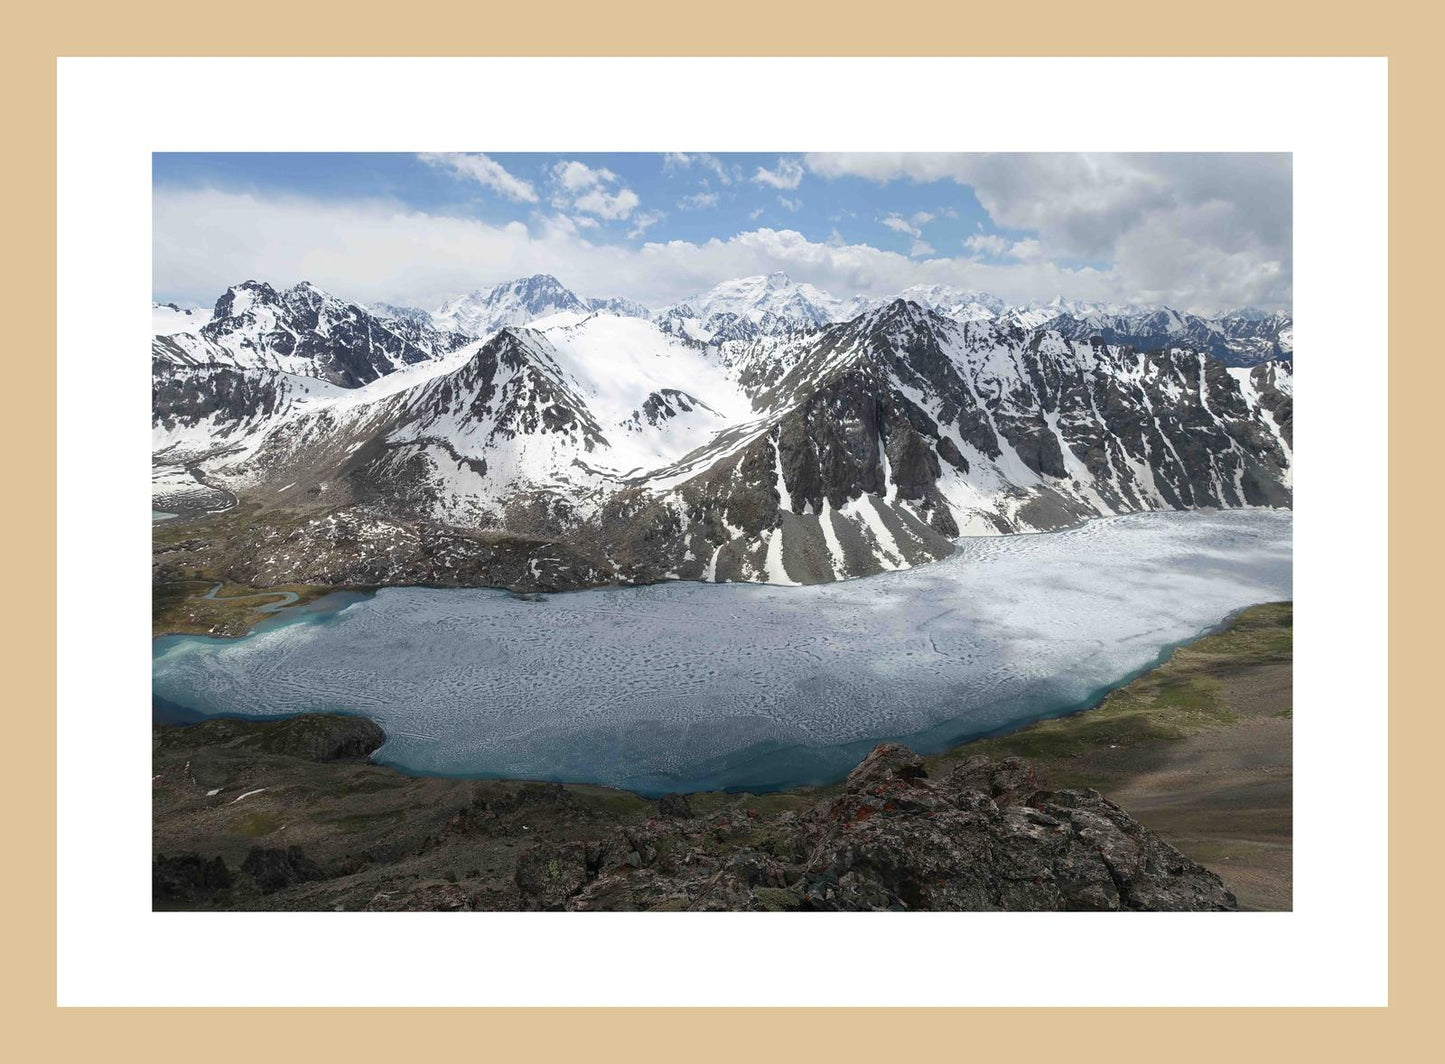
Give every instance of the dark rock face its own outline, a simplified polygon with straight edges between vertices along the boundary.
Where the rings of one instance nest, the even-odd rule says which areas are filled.
[[[259,745],[264,751],[299,757],[314,761],[365,759],[384,744],[386,736],[380,726],[368,718],[353,716],[310,714],[278,722],[276,728],[267,731]]]
[[[460,346],[467,338],[459,334],[444,333],[416,320],[378,318],[361,306],[336,299],[306,282],[279,292],[266,283],[248,281],[227,291],[216,303],[213,318],[201,331],[202,339],[247,358],[284,360],[284,366],[304,366],[311,375],[343,387],[358,387],[406,365],[422,362]]]
[[[669,794],[663,796],[658,802],[658,812],[661,817],[674,819],[689,819],[693,816],[690,804],[686,796],[679,794]]]
[[[373,721],[364,717],[336,714],[306,714],[277,721],[253,721],[224,718],[215,718],[163,733],[159,740],[163,747],[200,745],[203,751],[218,745],[321,762],[365,759],[385,742],[385,732]]]
[[[1286,443],[1292,447],[1292,394],[1279,388],[1279,378],[1288,362],[1272,362],[1259,365],[1250,371],[1250,379],[1260,398],[1260,405],[1268,410],[1281,431]]]
[[[218,856],[208,860],[193,853],[174,856],[157,855],[153,860],[153,905],[158,908],[187,903],[192,904],[205,902],[231,887],[233,880],[232,874],[222,858]]]
[[[293,846],[285,848],[256,847],[250,850],[242,864],[241,871],[252,879],[259,890],[266,892],[281,890],[296,884],[323,878],[322,870],[304,854],[300,847]]]
[[[896,910],[1232,910],[1236,900],[1216,877],[1143,828],[1121,809],[1095,791],[1039,790],[1030,767],[1020,760],[970,759],[939,782],[927,779],[922,759],[897,743],[878,746],[847,778],[840,793],[799,814],[787,812],[765,823],[737,810],[714,818],[692,819],[678,811],[629,833],[618,833],[598,844],[542,843],[523,853],[515,877],[524,907],[557,909]],[[703,840],[737,842],[723,854]]]
[[[1044,327],[1073,340],[1098,340],[1109,344],[1126,345],[1141,351],[1158,351],[1173,347],[1184,347],[1205,353],[1226,365],[1244,367],[1292,355],[1292,344],[1285,338],[1292,327],[1292,318],[1287,315],[1254,313],[1228,315],[1213,320],[1169,310],[1159,310],[1145,313],[1078,316],[1066,313],[1049,320]]]

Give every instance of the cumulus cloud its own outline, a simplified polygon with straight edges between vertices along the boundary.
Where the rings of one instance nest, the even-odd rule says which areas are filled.
[[[951,182],[970,187],[996,226],[1031,234],[1009,250],[1014,257],[1109,264],[1117,282],[1119,298],[1165,301],[1184,307],[1218,308],[1237,301],[1267,306],[1288,306],[1292,295],[1292,161],[1288,154],[1053,154],[832,153],[805,156],[807,170],[823,178],[857,177],[872,181]]]
[[[708,153],[665,153],[663,160],[664,170],[694,168],[711,173],[722,185],[730,185],[742,176],[736,166],[730,167],[725,164],[716,156]]]
[[[1165,303],[1184,309],[1215,311],[1244,304],[1287,309],[1292,295],[1291,161],[1289,155],[1058,155],[838,154],[779,157],[775,166],[757,168],[755,191],[733,188],[727,196],[753,196],[750,229],[703,242],[669,241],[639,245],[666,215],[648,207],[617,173],[573,159],[549,167],[535,185],[480,153],[426,153],[418,157],[441,172],[534,208],[525,222],[492,223],[411,209],[389,199],[356,200],[161,188],[155,191],[155,289],[162,298],[213,300],[226,286],[249,276],[284,284],[309,278],[351,298],[434,304],[442,297],[485,283],[534,272],[554,272],[578,288],[624,292],[643,301],[666,302],[729,277],[780,269],[842,295],[887,295],[911,284],[947,282],[985,290],[1019,301],[1061,294],[1072,299]],[[950,245],[957,254],[939,258],[937,220],[959,213],[943,203],[879,216],[876,223],[904,237],[891,253],[859,241],[859,234],[767,228],[763,219],[802,207],[794,192],[807,171],[825,196],[824,180],[851,178],[879,182],[947,182],[960,186],[960,208],[975,196],[994,224]],[[711,207],[723,180],[746,184],[748,177],[724,157],[681,153],[666,157],[664,167],[691,172],[679,208]],[[857,215],[838,204],[823,225]]]
[[[605,220],[625,220],[639,204],[641,199],[630,189],[624,187],[614,193],[601,188],[595,188],[576,199],[573,203],[574,209],[596,215]]]
[[[916,238],[921,236],[921,230],[914,224],[895,212],[880,219],[881,224],[893,230]]]
[[[459,178],[475,181],[517,202],[537,202],[538,197],[532,184],[511,174],[503,166],[483,153],[420,153],[417,158],[427,164]]]
[[[1043,249],[1039,241],[1031,238],[1013,242],[1010,246],[1007,253],[1011,258],[1028,261],[1037,260],[1043,257]]]
[[[605,221],[626,220],[641,203],[637,194],[627,187],[613,187],[619,180],[616,174],[605,168],[594,168],[574,159],[556,163],[551,170],[554,187],[553,204],[558,207],[593,215]]]
[[[783,190],[793,190],[798,187],[804,175],[804,165],[796,159],[780,158],[775,169],[771,170],[763,167],[758,168],[753,178],[754,182]]]
[[[998,257],[1004,255],[1008,252],[1011,242],[1006,238],[997,234],[986,234],[978,233],[968,236],[963,242],[964,247],[973,253]]]
[[[641,212],[633,219],[633,223],[627,234],[631,239],[641,237],[647,230],[665,217],[664,212],[658,211]]]
[[[1079,299],[1120,299],[1117,277],[1097,269],[1065,270],[1049,262],[986,264],[962,258],[918,258],[832,237],[821,243],[791,229],[756,228],[722,239],[624,244],[593,242],[588,231],[565,213],[504,224],[417,211],[387,200],[341,201],[220,191],[161,188],[154,195],[153,288],[162,298],[211,303],[230,285],[251,277],[286,286],[307,279],[345,298],[435,307],[452,295],[515,277],[547,271],[582,294],[619,293],[656,307],[692,295],[728,278],[781,271],[840,295],[888,296],[913,284],[952,283],[1022,301],[1057,291]],[[653,224],[650,212],[637,211],[632,224]]]
[[[613,172],[605,168],[593,168],[579,161],[559,161],[553,168],[554,179],[561,188],[570,192],[578,192],[596,187],[601,184],[614,182],[617,178]]]

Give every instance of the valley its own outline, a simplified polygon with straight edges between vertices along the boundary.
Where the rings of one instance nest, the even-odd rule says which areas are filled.
[[[1280,717],[1280,658],[1200,670],[1191,644],[1241,608],[1292,597],[1293,323],[1247,310],[1210,320],[1164,308],[1006,302],[937,285],[845,301],[779,274],[736,279],[669,308],[579,296],[544,274],[454,298],[431,312],[247,280],[207,308],[155,307],[153,351],[153,693],[157,763],[156,905],[185,908],[1282,908],[1289,903],[1288,720]],[[898,844],[903,880],[874,877],[869,854]],[[1109,822],[1100,853],[1065,842],[1069,831]],[[918,869],[951,861],[947,890]],[[959,846],[1014,856],[978,865]],[[913,814],[946,818],[946,840]],[[1139,862],[1119,879],[1119,846]],[[1126,796],[1128,813],[1088,788]]]

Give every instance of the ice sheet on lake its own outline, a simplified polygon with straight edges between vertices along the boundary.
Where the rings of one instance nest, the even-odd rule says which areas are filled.
[[[337,613],[261,631],[234,642],[177,636],[156,642],[153,690],[167,700],[213,714],[344,710],[371,715],[388,732],[381,760],[415,771],[604,782],[651,792],[724,786],[767,787],[834,779],[881,738],[907,738],[920,750],[1077,705],[1244,605],[1292,597],[1291,514],[1286,510],[1147,514],[1105,519],[1062,533],[966,539],[946,562],[852,581],[799,588],[684,583],[557,595],[535,603],[491,590],[386,589]]]

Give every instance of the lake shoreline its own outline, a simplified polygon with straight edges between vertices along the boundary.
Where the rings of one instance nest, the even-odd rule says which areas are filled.
[[[622,583],[606,583],[542,591],[523,590],[507,585],[479,584],[451,584],[411,581],[393,583],[326,585],[277,584],[278,588],[308,587],[316,590],[318,597],[327,593],[344,592],[372,595],[383,589],[471,590],[504,592],[527,601],[605,590],[670,586],[677,584],[693,584],[701,586],[751,586],[791,590],[871,580],[890,574],[885,572],[843,578],[819,584],[776,584],[754,581],[713,581],[673,578]],[[1238,507],[1203,507],[1178,511],[1156,511],[1150,510],[1098,515],[1052,529],[960,536],[954,539],[954,555],[968,542],[1052,536],[1069,533],[1091,525],[1164,513],[1292,512],[1293,507],[1242,506]],[[163,624],[153,624],[152,638],[199,633],[180,627],[167,627]],[[211,511],[194,515],[176,514],[154,523],[182,525],[187,521],[202,519],[210,513],[223,513],[228,511]],[[266,618],[256,615],[238,631],[228,631],[224,637],[237,639]],[[950,560],[951,555],[896,571],[934,567]],[[167,582],[173,584],[215,583],[214,578],[197,575],[194,579]],[[234,584],[253,594],[270,594],[273,588]]]
[[[1082,716],[1103,706],[1111,696],[1167,664],[1178,652],[1212,636],[1227,632],[1242,615],[1264,606],[1277,605],[1279,601],[1242,606],[1192,636],[1162,647],[1153,661],[1131,671],[1078,704],[1048,711],[985,731],[966,732],[940,745],[923,738],[939,728],[888,738],[870,737],[849,745],[872,747],[880,742],[897,742],[929,758],[942,758],[972,745],[1006,737],[1044,723]],[[632,788],[584,779],[559,776],[516,777],[489,773],[443,772],[416,769],[372,755],[370,763],[413,779],[552,784],[606,788],[621,791],[644,800],[654,800],[665,793],[751,795],[763,795],[832,787],[840,778],[815,783],[752,787],[723,787],[702,791]],[[210,720],[274,723],[315,715],[315,711],[264,713],[206,713],[153,696],[152,724],[167,726],[188,726]],[[381,723],[363,712],[334,708],[329,714],[368,721],[386,734]],[[960,722],[945,722],[940,728],[948,728]]]
[[[971,758],[1025,757],[1044,786],[1098,787],[1144,826],[1221,876],[1245,909],[1290,909],[1289,739],[1289,700],[1291,603],[1273,603],[1247,608],[1106,697],[1103,706],[967,743],[921,760],[929,779],[944,779]],[[258,842],[281,841],[292,823],[319,861],[365,843],[371,855],[344,878],[349,890],[380,877],[422,878],[426,897],[452,895],[453,873],[423,874],[416,858],[366,838],[446,831],[448,809],[469,803],[516,809],[526,822],[513,824],[498,845],[498,860],[516,863],[528,846],[577,819],[656,822],[658,804],[633,792],[597,785],[413,776],[374,762],[315,762],[275,756],[282,747],[266,737],[306,724],[306,716],[277,720],[210,718],[198,727],[155,725],[158,780],[168,796],[156,805],[156,854],[189,848],[238,866]],[[695,816],[769,818],[813,806],[843,793],[842,781],[821,787],[807,786],[766,794],[704,791],[681,799]],[[1197,671],[1201,660],[1208,665],[1208,683],[1221,682],[1224,702],[1203,722],[1193,706],[1158,705],[1149,709],[1152,730],[1142,730],[1109,702],[1152,697],[1150,689],[1177,687],[1182,667]],[[1283,763],[1269,778],[1272,790],[1245,804],[1221,784],[1257,776],[1260,753],[1267,748]],[[1267,674],[1277,681],[1258,706],[1246,705],[1237,693]],[[213,747],[217,730],[245,735],[253,745],[235,753]],[[1207,776],[1190,776],[1192,762],[1213,751]],[[280,897],[221,907],[271,907]],[[320,820],[310,811],[323,794],[327,812]],[[491,907],[512,907],[498,895]],[[362,719],[355,726],[380,731]]]
[[[1043,723],[1079,716],[1100,708],[1113,694],[1167,664],[1177,652],[1230,629],[1237,619],[1249,611],[1272,603],[1255,603],[1232,611],[1229,615],[1192,636],[1163,647],[1154,660],[1128,673],[1078,704],[1047,711],[987,731],[968,731],[941,743],[928,737],[942,729],[952,729],[961,722],[951,721],[920,732],[889,737],[871,737],[848,744],[865,751],[881,742],[896,742],[928,758],[944,757],[977,743],[1010,735]],[[837,784],[846,773],[840,773],[835,778],[807,784],[785,783],[769,786],[732,786],[699,791],[664,788],[638,789],[561,776],[520,778],[492,774],[459,772],[453,773],[418,770],[375,756],[372,762],[406,776],[471,781],[527,782],[577,786],[600,786],[613,787],[647,800],[654,800],[666,793],[750,795],[776,794],[803,789],[826,789]],[[292,715],[280,714],[263,718],[278,721]],[[372,720],[364,714],[339,711],[346,715]],[[227,719],[262,719],[241,715]]]
[[[1041,720],[1086,711],[1180,646],[1208,635],[1251,603],[1290,596],[1288,519],[1226,515],[1142,515],[1137,524],[1101,523],[1064,540],[991,537],[975,541],[949,563],[808,589],[675,582],[662,587],[609,589],[529,603],[530,597],[497,590],[389,588],[332,599],[323,588],[309,588],[305,606],[279,609],[242,640],[214,631],[154,640],[154,694],[199,716],[297,715],[341,709],[377,719],[390,738],[377,760],[416,776],[592,782],[650,794],[720,790],[758,793],[837,780],[877,741],[900,741],[927,755]],[[206,600],[198,584],[190,601],[249,608],[275,600],[236,588]],[[590,678],[584,692],[574,681],[577,669]]]

